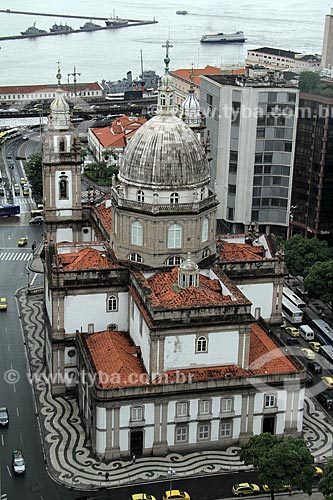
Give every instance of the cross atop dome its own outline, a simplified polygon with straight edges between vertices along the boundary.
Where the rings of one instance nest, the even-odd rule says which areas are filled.
[[[164,74],[161,79],[161,84],[158,90],[158,105],[157,109],[158,113],[174,113],[173,98],[173,93],[171,83],[170,85],[169,64],[170,60],[169,55],[169,49],[174,46],[167,40],[165,44],[161,46],[166,49],[166,55],[164,59],[165,67]]]
[[[166,48],[166,56],[164,60],[164,63],[165,61],[166,65],[168,65],[170,61],[169,56],[169,48],[173,48],[173,47],[172,43],[171,45],[168,39],[166,42],[166,44],[162,45],[162,48]]]

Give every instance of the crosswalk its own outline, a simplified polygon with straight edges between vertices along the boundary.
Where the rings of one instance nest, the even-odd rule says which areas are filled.
[[[25,261],[29,260],[30,257],[31,259],[31,252],[1,252],[0,250],[0,261]]]

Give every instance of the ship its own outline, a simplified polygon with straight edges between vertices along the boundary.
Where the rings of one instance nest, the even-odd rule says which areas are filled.
[[[246,40],[243,31],[238,31],[235,33],[222,33],[203,35],[200,41],[203,43],[244,43]]]
[[[183,15],[187,15],[188,13],[188,11],[184,10],[183,10],[176,11],[176,14]]]
[[[33,23],[33,25],[27,28],[27,30],[23,32],[20,33],[22,34],[20,35],[33,37],[38,36],[44,34],[48,33],[46,32],[48,31],[36,28],[36,23]]]
[[[82,26],[80,28],[81,30],[94,31],[92,30],[100,29],[101,27],[101,26],[94,23],[91,20],[87,22]]]
[[[116,17],[112,17],[105,21],[106,26],[110,27],[115,26],[125,26],[130,22],[126,19],[122,19],[117,16]]]
[[[65,25],[55,23],[50,29],[50,32],[53,33],[68,33],[72,31],[73,29],[69,26],[67,24]]]

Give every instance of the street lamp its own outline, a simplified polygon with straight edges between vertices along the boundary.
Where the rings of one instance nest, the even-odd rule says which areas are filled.
[[[169,496],[171,496],[172,486],[173,477],[176,475],[176,471],[170,467],[169,468],[167,474],[168,474],[169,480],[170,481],[169,488]]]
[[[27,274],[27,278],[28,290],[30,287],[30,273],[28,270]]]
[[[299,207],[296,205],[292,205],[290,206],[289,215],[289,221],[287,233],[287,240],[291,239],[293,234],[293,229],[294,211]]]

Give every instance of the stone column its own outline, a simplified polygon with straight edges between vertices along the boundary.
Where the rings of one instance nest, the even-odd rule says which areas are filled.
[[[111,459],[112,453],[112,434],[113,430],[112,421],[112,417],[113,409],[111,408],[106,408],[106,439],[105,458],[107,459]]]
[[[241,417],[241,422],[239,438],[239,442],[241,443],[247,440],[247,425],[248,405],[248,394],[242,394],[242,398]]]

